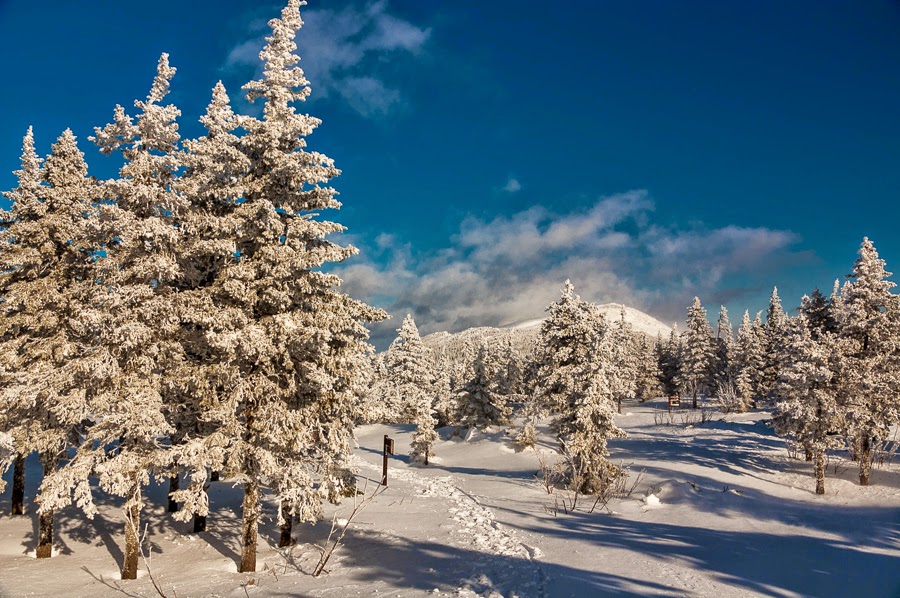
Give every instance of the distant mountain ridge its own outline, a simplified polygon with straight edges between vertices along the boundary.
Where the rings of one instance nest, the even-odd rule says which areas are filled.
[[[432,333],[422,337],[425,345],[434,348],[438,348],[445,345],[463,342],[470,338],[502,339],[508,337],[513,347],[520,351],[526,351],[537,336],[544,319],[533,319],[501,327],[478,327],[467,329],[457,333],[439,332]],[[598,306],[608,322],[618,321],[624,312],[625,320],[631,324],[635,331],[645,334],[655,339],[659,334],[666,338],[671,333],[672,327],[641,311],[623,304],[615,303],[609,303]]]

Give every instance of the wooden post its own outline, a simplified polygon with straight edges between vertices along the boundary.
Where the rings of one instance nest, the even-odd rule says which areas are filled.
[[[388,435],[384,435],[383,454],[383,469],[382,486],[388,486],[388,479],[387,475],[388,471],[388,455],[394,455],[394,441]]]

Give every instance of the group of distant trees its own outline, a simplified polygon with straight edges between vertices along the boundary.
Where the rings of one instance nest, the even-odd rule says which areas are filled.
[[[776,287],[765,310],[752,319],[746,310],[735,336],[726,308],[721,307],[714,330],[698,297],[688,309],[684,332],[653,340],[633,329],[623,312],[618,320],[608,321],[595,305],[579,298],[568,280],[559,301],[551,305],[538,337],[525,351],[514,348],[510,335],[470,336],[425,347],[411,316],[407,316],[393,345],[384,353],[374,356],[375,380],[367,397],[366,421],[417,424],[412,457],[426,462],[433,454],[436,426],[451,425],[469,429],[510,424],[514,417],[522,421],[516,440],[524,445],[534,444],[537,419],[549,416],[572,479],[577,479],[581,491],[596,492],[620,474],[607,459],[607,440],[623,435],[614,420],[624,401],[643,401],[663,395],[685,397],[697,409],[699,400],[710,401],[725,413],[741,413],[763,402],[774,409],[772,426],[814,462],[817,493],[824,493],[825,449],[847,447],[859,465],[860,485],[867,485],[875,450],[890,439],[892,426],[900,422],[900,304],[873,244],[865,238],[852,272],[843,286],[836,282],[829,298],[817,289],[803,298],[794,318],[785,313]]]
[[[294,109],[310,93],[293,42],[300,25],[299,0],[289,0],[261,53],[262,77],[244,85],[249,101],[263,100],[261,117],[236,114],[220,82],[201,121],[207,133],[196,139],[179,139],[177,106],[165,103],[175,71],[163,53],[147,100],[136,101],[134,115],[117,105],[112,123],[97,128],[91,139],[104,154],[119,154],[123,163],[118,178],[102,181],[92,178],[72,131],[64,131],[44,161],[36,153],[31,128],[25,136],[17,187],[4,195],[14,203],[1,217],[4,240],[0,248],[0,465],[14,461],[13,513],[23,512],[24,456],[37,451],[44,471],[37,498],[40,517],[37,557],[51,556],[54,511],[75,502],[89,518],[96,514],[95,487],[125,500],[126,517],[123,580],[136,578],[143,489],[152,478],[170,478],[170,505],[178,519],[195,518],[195,530],[203,530],[209,510],[207,483],[218,471],[244,487],[240,571],[254,571],[264,491],[280,506],[277,515],[289,542],[291,520],[315,521],[324,499],[336,501],[352,484],[348,461],[372,352],[365,324],[385,318],[385,314],[338,291],[340,278],[319,268],[357,253],[326,238],[344,227],[319,217],[318,211],[340,207],[328,182],[340,173],[329,157],[307,149],[306,138],[321,122]]]
[[[764,322],[760,312],[753,321],[745,312],[735,340],[723,306],[714,335],[698,298],[688,310],[687,330],[658,345],[660,374],[667,392],[692,396],[695,408],[698,392],[715,398],[724,410],[741,412],[763,400],[774,406],[772,423],[777,433],[788,438],[814,465],[817,494],[824,494],[826,449],[846,447],[858,465],[860,485],[868,485],[875,452],[892,441],[892,427],[900,423],[900,297],[890,291],[895,286],[872,242],[866,238],[862,243],[855,263],[843,286],[837,280],[828,298],[817,289],[802,298],[796,316],[790,317],[784,312],[777,290],[773,291]]]

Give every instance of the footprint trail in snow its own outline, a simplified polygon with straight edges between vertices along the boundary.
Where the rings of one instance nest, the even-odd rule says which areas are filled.
[[[420,475],[410,470],[391,468],[389,474],[391,478],[407,482],[415,487],[419,496],[440,499],[449,499],[453,504],[449,511],[454,525],[451,533],[455,538],[457,545],[478,551],[482,555],[473,561],[473,573],[469,578],[461,581],[457,593],[461,597],[484,596],[492,598],[501,597],[544,597],[544,573],[538,560],[542,554],[539,548],[527,546],[516,539],[513,531],[505,529],[495,519],[494,512],[479,503],[477,499],[454,484],[453,476],[430,477]],[[376,469],[374,465],[360,460],[355,465]]]

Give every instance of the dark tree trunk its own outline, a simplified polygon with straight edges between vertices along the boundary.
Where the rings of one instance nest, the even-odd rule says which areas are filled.
[[[210,481],[215,482],[219,481],[220,479],[220,472],[217,470],[215,470],[211,472],[210,477]]]
[[[260,512],[259,489],[255,482],[244,483],[244,497],[242,507],[243,514],[241,548],[241,560],[240,573],[254,572],[256,568],[257,538]]]
[[[125,529],[125,543],[124,560],[121,575],[122,580],[132,580],[137,578],[137,572],[139,553],[140,515],[141,490],[136,474],[131,474],[133,484],[125,511],[126,522]]]
[[[815,461],[816,493],[818,495],[825,495],[825,453],[824,449],[818,448],[814,452]]]
[[[697,393],[695,390],[692,395],[692,409],[697,409],[698,405],[697,398]]]
[[[813,452],[811,448],[809,447],[805,447],[805,461],[809,462],[813,461]]]
[[[24,496],[25,474],[25,454],[17,454],[15,458],[14,465],[13,481],[11,501],[11,513],[13,516],[18,515],[24,515]]]
[[[617,399],[617,410],[618,414],[621,414],[622,412],[622,399],[623,398],[619,397]]]
[[[859,440],[859,451],[858,456],[859,472],[860,486],[868,486],[872,459],[871,450],[871,439],[868,435],[864,435]]]
[[[39,514],[39,524],[38,543],[36,553],[37,558],[50,558],[52,554],[53,538],[53,528],[54,510],[42,510]],[[56,469],[57,462],[55,453],[42,453],[41,458],[44,478],[53,473]]]
[[[199,514],[195,514],[193,520],[193,533],[198,533],[206,531],[206,523],[207,517]]]
[[[206,531],[207,516],[195,513],[193,517],[193,533],[198,533]],[[203,493],[208,495],[209,484],[205,484],[203,488]],[[208,506],[208,496],[206,502]]]
[[[179,508],[177,501],[173,497],[173,493],[179,490],[179,479],[178,474],[170,477],[169,489],[168,502],[168,512],[177,512]]]
[[[283,501],[280,508],[283,522],[280,526],[280,534],[279,547],[287,547],[292,545],[293,543],[291,535],[292,531],[292,516],[289,502]]]

